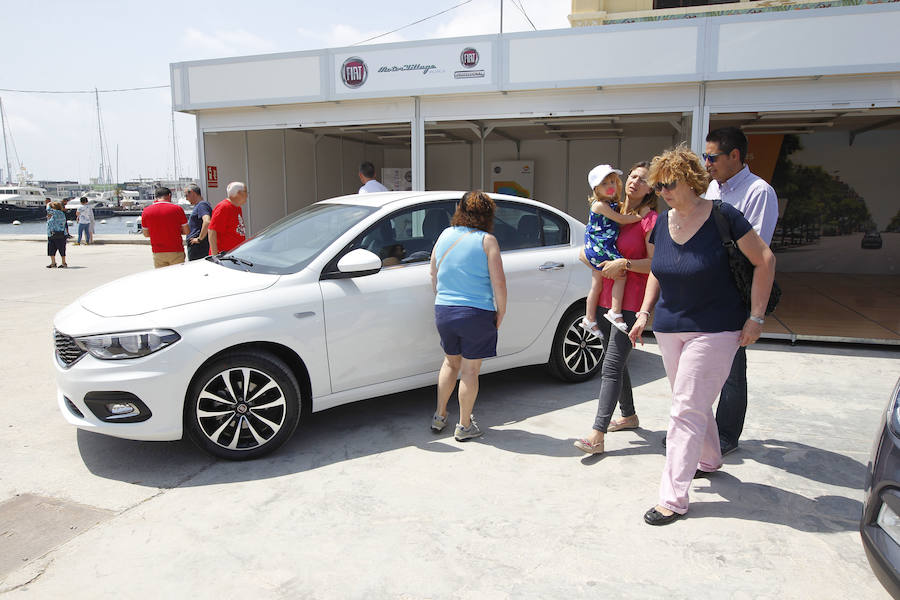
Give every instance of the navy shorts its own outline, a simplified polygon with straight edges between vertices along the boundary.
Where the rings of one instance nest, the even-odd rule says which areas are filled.
[[[435,305],[435,321],[441,340],[441,345],[446,355],[461,355],[465,358],[470,360],[487,358],[496,356],[497,339],[496,312],[471,307]]]

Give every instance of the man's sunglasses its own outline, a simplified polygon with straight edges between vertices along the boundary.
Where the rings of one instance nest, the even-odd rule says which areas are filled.
[[[715,163],[720,156],[728,154],[724,152],[722,152],[712,154],[704,153],[702,155],[703,160],[711,163]]]
[[[676,180],[668,183],[659,182],[654,185],[654,188],[657,193],[661,192],[664,187],[667,191],[671,191],[677,187],[678,181]]]

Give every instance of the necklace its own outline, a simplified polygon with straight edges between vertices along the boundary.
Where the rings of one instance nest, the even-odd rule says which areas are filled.
[[[677,223],[670,219],[669,221],[677,231],[681,229],[681,225]],[[674,209],[670,214],[674,216]]]

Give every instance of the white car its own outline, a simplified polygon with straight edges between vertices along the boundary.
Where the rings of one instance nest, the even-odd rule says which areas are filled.
[[[218,457],[248,460],[271,452],[290,438],[302,415],[354,401],[435,384],[443,356],[435,326],[429,267],[430,252],[464,192],[392,192],[347,196],[319,202],[282,219],[232,251],[201,261],[135,274],[94,289],[57,314],[54,324],[59,409],[68,422],[82,429],[134,440],[178,440],[186,432],[199,446]],[[492,194],[497,204],[494,232],[500,244],[508,289],[508,310],[499,333],[498,356],[482,363],[484,373],[528,365],[548,364],[551,372],[565,381],[584,381],[600,370],[601,342],[580,328],[591,271],[578,261],[585,225],[552,207],[527,199]]]

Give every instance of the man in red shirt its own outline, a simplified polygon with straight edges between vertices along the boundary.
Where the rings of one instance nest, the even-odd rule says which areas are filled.
[[[214,207],[208,230],[208,237],[210,245],[210,254],[213,255],[230,250],[242,243],[246,238],[246,232],[241,208],[248,200],[248,191],[246,185],[241,182],[230,182],[226,188],[227,198],[221,201]]]
[[[155,191],[156,202],[142,211],[141,222],[143,235],[150,238],[155,268],[184,263],[185,257],[182,235],[188,233],[187,219],[183,209],[179,205],[171,203],[171,192],[169,188],[161,187]]]

